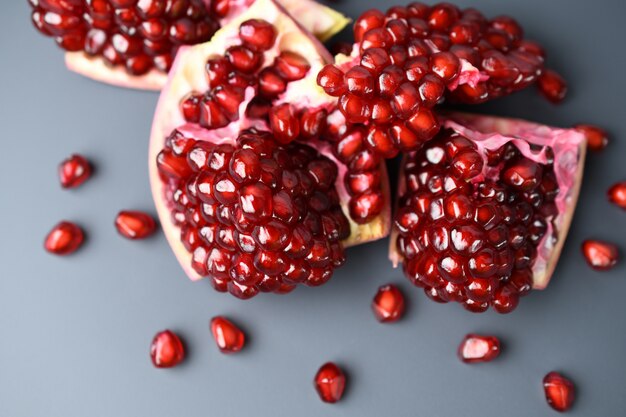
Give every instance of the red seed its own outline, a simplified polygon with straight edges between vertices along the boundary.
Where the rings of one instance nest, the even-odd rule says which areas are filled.
[[[344,83],[344,73],[338,68],[333,65],[326,65],[319,73],[317,79],[318,85],[322,87],[326,93],[334,97],[338,97],[342,95],[345,91],[346,87]]]
[[[372,302],[371,307],[377,320],[383,323],[394,322],[398,321],[403,316],[405,309],[405,303],[404,296],[400,290],[393,284],[380,286]]]
[[[331,362],[328,362],[319,369],[315,377],[314,382],[315,387],[322,401],[328,403],[335,403],[342,398],[344,391],[346,382],[346,378],[342,370],[335,364]]]
[[[156,334],[152,342],[150,349],[150,355],[154,366],[158,368],[169,368],[174,367],[180,363],[185,357],[185,351],[183,343],[176,334],[169,330],[165,330]]]
[[[585,240],[582,245],[582,252],[588,264],[594,269],[599,271],[603,271],[611,269],[616,265],[619,255],[619,251],[616,245],[607,242],[596,240]]]
[[[498,338],[494,336],[490,336],[474,334],[467,334],[459,346],[458,355],[461,360],[466,363],[473,363],[490,362],[499,356],[500,352],[500,342]]]
[[[573,127],[585,135],[587,142],[587,146],[589,150],[596,151],[600,151],[604,149],[608,144],[608,135],[606,131],[596,126],[587,124],[580,124]]]
[[[282,77],[288,81],[296,81],[305,77],[310,68],[309,62],[302,56],[296,53],[288,51],[284,51],[274,60],[274,66],[276,70]]]
[[[567,85],[565,80],[557,73],[551,70],[545,70],[542,75],[538,79],[538,86],[543,95],[550,101],[556,104],[561,102],[565,98],[567,91]]]
[[[136,240],[139,239],[143,239],[153,234],[156,229],[156,222],[149,214],[138,211],[120,211],[115,220],[115,226],[119,234],[128,239]]]
[[[224,317],[218,316],[211,320],[210,326],[213,337],[220,351],[225,354],[235,353],[240,351],[243,347],[245,343],[245,335],[242,330],[233,323]]]
[[[83,184],[86,180],[90,178],[92,171],[89,161],[84,157],[77,154],[73,154],[69,158],[64,160],[59,166],[59,177],[62,188],[75,188]]]
[[[276,29],[269,22],[259,19],[252,19],[244,22],[240,25],[239,32],[239,36],[246,45],[258,50],[269,50],[274,44],[277,36]]]
[[[300,134],[300,122],[292,106],[288,103],[285,103],[275,107],[270,110],[270,124],[273,132],[277,140],[282,144],[288,144],[297,138]]]
[[[617,183],[610,188],[608,192],[609,201],[621,208],[626,210],[626,181]]]
[[[557,411],[562,412],[568,411],[572,406],[575,399],[575,387],[573,382],[556,372],[550,372],[543,378],[543,384],[547,402],[551,407]]]
[[[50,253],[57,255],[68,255],[74,252],[82,245],[84,238],[84,234],[81,228],[75,224],[67,221],[62,221],[55,226],[49,233],[46,238],[44,244],[44,248]]]

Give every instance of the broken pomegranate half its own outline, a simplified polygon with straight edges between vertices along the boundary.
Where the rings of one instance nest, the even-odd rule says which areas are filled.
[[[438,302],[460,302],[470,311],[481,312],[491,306],[500,313],[508,313],[516,307],[520,298],[532,289],[545,289],[554,270],[569,228],[581,184],[586,147],[584,134],[572,129],[558,129],[519,120],[451,113],[444,118],[442,131],[420,150],[406,155],[402,165],[398,191],[399,203],[391,245],[391,259],[395,265],[402,261],[405,274],[413,284],[424,289],[428,296]]]
[[[316,84],[316,74],[332,58],[320,43],[296,22],[274,0],[257,0],[244,12],[233,19],[215,35],[211,42],[181,49],[160,98],[153,124],[149,153],[151,186],[163,229],[179,261],[191,279],[209,278],[216,289],[246,300],[260,292],[287,293],[299,282],[313,287],[325,283],[344,261],[344,247],[383,237],[388,233],[389,201],[384,165],[372,165],[367,172],[377,176],[382,188],[380,213],[364,225],[349,221],[346,167],[323,139],[325,116],[334,103]]]
[[[120,86],[144,89],[160,90],[165,83],[176,53],[181,46],[198,44],[209,40],[220,26],[235,18],[249,7],[256,0],[29,0],[32,7],[32,23],[42,34],[53,37],[58,46],[66,50],[66,64],[70,70],[96,80]],[[337,12],[312,0],[280,0],[281,4],[285,7],[309,30],[321,38],[326,39],[342,29],[348,20]]]

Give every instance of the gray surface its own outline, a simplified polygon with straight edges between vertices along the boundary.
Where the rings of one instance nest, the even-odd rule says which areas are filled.
[[[542,394],[541,379],[548,370],[563,370],[575,380],[580,391],[572,416],[623,416],[626,412],[625,262],[610,273],[592,273],[578,252],[582,239],[592,236],[618,241],[626,250],[626,214],[608,205],[604,194],[610,183],[625,179],[626,129],[623,112],[626,107],[624,6],[623,0],[586,2],[530,0],[514,2],[463,1],[494,15],[507,12],[519,18],[533,38],[543,41],[550,52],[549,64],[569,78],[573,90],[564,106],[548,105],[531,90],[479,109],[563,126],[586,120],[608,127],[615,140],[603,155],[591,155],[579,210],[554,281],[547,291],[532,293],[511,316],[469,314],[456,305],[436,305],[412,288],[385,260],[387,241],[349,250],[349,261],[329,284],[319,289],[301,288],[287,297],[262,296],[246,303],[212,292],[207,282],[188,282],[161,235],[146,242],[129,242],[117,236],[112,224],[117,211],[124,208],[152,210],[147,174],[147,136],[157,95],[111,88],[64,71],[61,53],[30,27],[26,0],[5,2],[0,18],[0,123],[1,129],[0,196],[0,417],[251,416],[430,416],[552,416]],[[498,334],[505,342],[505,353],[496,363],[466,367],[456,359],[455,350],[464,333],[477,331]],[[148,345],[155,331],[171,327],[185,337],[190,353],[185,365],[173,370],[154,370],[148,358]],[[89,233],[89,241],[78,254],[63,260],[42,251],[42,239],[52,225],[64,217],[81,223]],[[374,320],[368,306],[377,286],[390,281],[400,283],[411,303],[405,321],[384,327]],[[218,353],[209,335],[208,320],[215,314],[228,314],[246,328],[251,340],[243,353],[226,358]],[[310,382],[321,362],[335,360],[348,370],[350,379],[345,399],[334,407],[320,403]],[[97,176],[75,192],[62,191],[57,183],[56,164],[71,152],[82,152],[97,163]],[[382,0],[336,2],[337,7],[353,15]]]

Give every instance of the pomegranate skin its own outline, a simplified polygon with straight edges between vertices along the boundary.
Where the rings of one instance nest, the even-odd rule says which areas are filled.
[[[459,346],[458,351],[458,357],[465,363],[476,363],[489,362],[497,358],[500,353],[500,342],[498,338],[494,336],[489,336],[474,334],[467,334]]]
[[[115,226],[119,234],[127,239],[136,240],[147,238],[155,232],[156,228],[156,223],[153,217],[146,213],[138,211],[120,211],[116,217],[115,222]]]
[[[185,351],[183,343],[177,334],[169,330],[165,330],[157,333],[154,337],[150,347],[150,355],[153,365],[157,368],[169,368],[174,367],[181,363],[185,357]]]
[[[547,402],[553,409],[559,412],[564,412],[570,410],[575,400],[575,387],[572,381],[571,381],[559,373],[553,371],[546,375],[543,380],[543,386]]]
[[[49,253],[62,256],[71,254],[78,250],[84,241],[84,233],[80,227],[73,223],[68,221],[63,221],[54,226],[47,236],[44,243],[44,247]]]
[[[377,320],[382,323],[391,323],[400,320],[404,314],[405,310],[405,301],[403,293],[394,284],[389,284],[380,286],[372,302],[371,307]]]
[[[321,366],[314,379],[314,385],[322,401],[326,403],[336,403],[342,398],[345,388],[346,382],[346,378],[344,373],[335,363],[329,362]]]
[[[210,327],[213,337],[221,353],[230,354],[239,352],[245,346],[245,335],[243,331],[231,321],[226,318],[218,315],[211,320]]]
[[[608,198],[610,202],[623,209],[626,210],[626,181],[617,183],[610,188],[608,192]]]
[[[90,163],[84,156],[77,154],[73,154],[62,162],[59,166],[58,172],[61,185],[65,189],[78,187],[90,178],[92,171]]]
[[[617,246],[608,242],[596,240],[585,240],[582,245],[582,252],[585,259],[591,268],[598,271],[606,271],[612,269],[617,263],[619,255],[619,251]]]

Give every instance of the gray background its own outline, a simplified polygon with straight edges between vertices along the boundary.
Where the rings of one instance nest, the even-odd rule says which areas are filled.
[[[529,36],[546,44],[550,65],[566,75],[572,90],[565,104],[555,108],[530,90],[476,109],[482,112],[516,116],[564,126],[583,121],[600,124],[612,131],[612,146],[602,154],[591,155],[578,212],[554,280],[547,291],[532,293],[510,316],[469,314],[457,306],[431,303],[386,262],[387,240],[349,250],[347,264],[328,285],[318,289],[301,288],[288,296],[261,296],[246,303],[211,291],[207,282],[188,282],[161,234],[145,242],[131,242],[118,237],[112,223],[118,209],[153,210],[147,175],[147,138],[157,94],[112,88],[65,71],[61,52],[31,27],[26,0],[4,2],[0,20],[0,193],[0,417],[253,416],[430,416],[555,416],[544,401],[541,380],[549,370],[562,370],[576,382],[579,394],[571,416],[626,416],[626,334],[625,327],[626,261],[609,273],[591,272],[578,251],[583,238],[596,237],[617,241],[626,250],[626,214],[606,203],[605,193],[610,183],[626,179],[626,126],[624,122],[626,103],[625,3],[621,0],[587,2],[531,0],[519,1],[459,1],[460,5],[480,7],[489,17],[506,12],[520,19]],[[188,361],[174,370],[154,370],[147,354],[153,333],[165,327],[180,332],[188,344]],[[496,362],[475,366],[462,365],[455,356],[457,344],[468,331],[499,334],[505,344],[504,354]],[[411,302],[406,319],[396,325],[380,325],[374,320],[368,305],[378,285],[399,282]],[[63,218],[79,222],[89,234],[88,242],[76,256],[60,258],[47,255],[41,244],[50,227]],[[330,359],[344,366],[351,378],[343,402],[332,406],[321,403],[312,387],[312,378],[319,365]],[[219,354],[209,334],[208,319],[217,314],[229,315],[247,330],[250,342],[241,354],[228,357]],[[72,152],[82,152],[97,164],[96,176],[77,191],[61,191],[56,174],[57,163]],[[352,16],[383,1],[345,1],[334,5]]]

